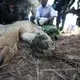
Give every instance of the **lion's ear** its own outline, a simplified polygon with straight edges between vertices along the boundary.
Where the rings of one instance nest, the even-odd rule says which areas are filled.
[[[6,57],[6,53],[8,53],[8,51],[9,51],[7,47],[2,47],[4,48],[0,48],[0,66],[4,64],[6,61],[7,63],[6,59],[7,55]]]
[[[9,47],[5,46],[1,51],[0,57],[1,56],[3,60],[3,63],[2,64],[6,63],[8,58],[8,55],[7,55],[9,52]]]
[[[1,50],[0,58],[1,60],[0,61],[1,65],[6,63],[11,60],[17,51],[17,49],[16,44],[13,48],[6,46]]]

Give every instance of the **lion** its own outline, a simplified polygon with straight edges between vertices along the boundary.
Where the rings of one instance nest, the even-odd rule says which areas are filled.
[[[36,25],[29,21],[18,21],[14,23],[9,25],[10,26],[6,31],[0,38],[0,63],[1,65],[6,63],[10,61],[14,56],[15,55],[17,54],[18,50],[18,44],[21,39],[25,41],[27,41],[31,44],[32,44],[34,45],[30,45],[34,47],[37,43],[38,49],[38,50],[41,49],[39,50],[45,49],[42,51],[46,52],[50,47],[51,45],[52,50],[54,50],[53,46],[52,48],[53,43],[50,37],[45,33],[40,29],[42,28],[38,28],[40,27]],[[43,45],[44,44],[45,45],[44,48],[40,44],[42,44]],[[50,45],[48,43],[50,40]],[[36,37],[37,34],[38,37]],[[47,38],[48,41],[46,41]],[[39,41],[41,43],[39,44]],[[46,46],[47,44],[47,48]],[[44,37],[45,36],[47,37]]]

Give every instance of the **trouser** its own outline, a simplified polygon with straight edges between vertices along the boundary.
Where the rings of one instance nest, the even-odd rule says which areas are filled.
[[[0,24],[3,24],[3,9],[2,11],[3,7],[3,3],[0,3]]]
[[[65,11],[62,15],[60,11],[59,13],[58,11],[57,23],[56,24],[58,30],[60,26],[59,27],[60,21],[60,17],[62,16],[62,23],[60,31],[61,30],[63,29],[66,17]]]

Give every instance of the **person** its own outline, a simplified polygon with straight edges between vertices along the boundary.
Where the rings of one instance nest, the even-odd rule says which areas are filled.
[[[58,11],[57,23],[57,27],[59,30],[60,18],[62,18],[62,26],[60,30],[62,30],[63,29],[66,17],[66,10],[70,8],[75,1],[76,0],[65,0],[67,1],[63,0],[54,0],[54,3],[52,5],[53,8]]]
[[[57,11],[53,9],[51,5],[48,4],[48,0],[40,0],[39,3],[40,1],[40,5],[37,7],[36,12],[36,19],[35,17],[31,17],[31,20],[30,21],[39,25],[39,27],[40,25],[43,31],[44,31],[50,36],[55,33],[54,30],[56,30],[57,33],[58,31],[58,29],[57,31],[55,26],[53,26],[53,21],[56,16],[57,18]],[[46,24],[46,28],[45,26]]]
[[[48,0],[40,0],[40,4],[37,8],[36,13],[36,19],[39,25],[48,25],[46,24],[51,25],[53,24],[54,17],[57,17],[57,11],[54,10],[51,5],[48,4]]]
[[[0,24],[3,24],[3,11],[2,13],[3,5],[3,0],[0,0]]]

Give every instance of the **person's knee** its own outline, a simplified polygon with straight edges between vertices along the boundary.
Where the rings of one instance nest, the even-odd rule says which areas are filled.
[[[30,19],[31,22],[34,23],[35,17],[36,16],[31,16]]]

